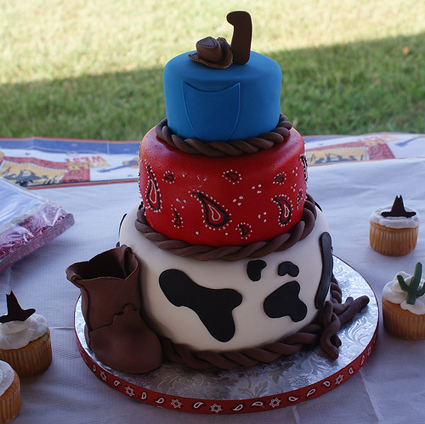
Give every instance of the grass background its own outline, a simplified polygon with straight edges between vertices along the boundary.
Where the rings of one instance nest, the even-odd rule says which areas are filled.
[[[216,1],[197,0],[57,0],[0,0],[0,137],[28,137],[33,136],[125,140],[140,139],[146,131],[165,116],[162,81],[162,68],[173,56],[193,49],[197,40],[208,35],[225,37],[231,41],[233,27],[225,21],[227,12],[240,9],[249,11],[253,20],[253,50],[269,55],[281,65],[283,77],[281,101],[283,111],[302,134],[357,134],[380,131],[424,132],[425,94],[425,2],[414,0],[278,0]]]

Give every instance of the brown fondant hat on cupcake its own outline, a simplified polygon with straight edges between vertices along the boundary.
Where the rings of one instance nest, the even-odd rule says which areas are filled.
[[[402,217],[409,218],[416,215],[416,212],[413,211],[409,212],[405,210],[403,199],[401,195],[396,197],[390,211],[384,211],[380,213],[384,217]]]
[[[12,290],[9,295],[6,294],[8,314],[6,315],[0,316],[0,323],[4,323],[12,321],[24,321],[28,318],[35,313],[35,309],[31,308],[32,309],[22,309],[18,302],[16,297]]]

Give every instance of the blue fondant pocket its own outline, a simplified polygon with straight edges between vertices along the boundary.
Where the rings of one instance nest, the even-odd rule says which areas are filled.
[[[218,91],[201,91],[182,81],[183,96],[186,113],[191,126],[198,139],[208,141],[226,141],[230,138],[234,131],[238,122],[240,111],[240,83],[236,84],[228,88]]]

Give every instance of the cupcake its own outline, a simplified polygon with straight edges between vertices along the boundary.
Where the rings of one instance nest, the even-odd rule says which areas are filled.
[[[403,272],[398,273],[393,280],[387,283],[384,287],[382,295],[382,307],[384,327],[387,331],[397,337],[409,340],[416,340],[425,338],[425,295],[425,280],[421,279],[422,271],[422,264],[417,262],[413,276]]]
[[[50,337],[50,332],[46,320],[43,316],[34,313],[35,309],[22,310],[13,292],[9,295],[6,295],[7,301],[8,314],[0,317],[0,359],[9,363],[18,374],[20,378],[33,376],[47,369],[52,361],[52,351]]]
[[[381,254],[389,256],[400,256],[408,254],[415,248],[418,236],[419,220],[418,214],[414,210],[404,207],[402,196],[397,196],[392,206],[376,209],[372,214],[370,218],[370,231],[369,236],[371,248]]]
[[[2,424],[7,423],[14,419],[19,413],[21,403],[20,394],[20,382],[17,374],[8,363],[0,360],[0,423]]]

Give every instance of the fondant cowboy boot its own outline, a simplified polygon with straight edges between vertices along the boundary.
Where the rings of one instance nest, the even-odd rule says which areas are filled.
[[[159,367],[163,360],[161,345],[155,333],[147,327],[140,314],[142,307],[139,285],[139,263],[129,247],[121,246],[102,253],[88,261],[76,263],[66,269],[67,279],[80,289],[82,301],[82,312],[86,323],[85,334],[87,343],[98,359],[110,367],[123,372],[134,373],[144,373]]]

